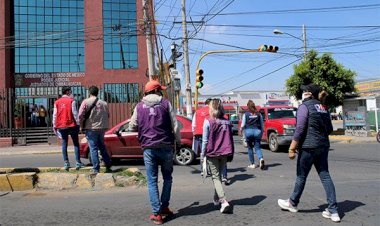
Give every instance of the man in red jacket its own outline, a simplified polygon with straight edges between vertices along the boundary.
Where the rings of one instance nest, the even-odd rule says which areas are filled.
[[[74,146],[74,150],[76,161],[76,170],[85,166],[81,162],[79,152],[79,140],[78,136],[80,127],[78,113],[76,103],[72,96],[72,92],[70,87],[62,87],[62,97],[57,100],[54,104],[53,119],[53,125],[54,131],[62,140],[62,151],[64,163],[64,169],[69,171],[70,164],[67,152],[68,140],[68,136],[70,135],[72,139]]]

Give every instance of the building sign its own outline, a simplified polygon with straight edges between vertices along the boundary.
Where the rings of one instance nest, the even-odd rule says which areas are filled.
[[[380,80],[376,80],[378,81],[365,82],[356,84],[355,87],[358,93],[369,92],[371,92],[380,91]]]
[[[23,74],[15,74],[15,87],[46,87],[67,86],[81,86],[82,84],[81,80],[85,75],[85,73],[27,73]]]
[[[267,93],[266,95],[268,100],[287,100],[289,99],[288,95],[287,95],[284,93],[277,93],[273,92],[271,93]]]
[[[346,127],[347,126],[366,126],[366,123],[365,112],[357,111],[346,111],[344,117]]]

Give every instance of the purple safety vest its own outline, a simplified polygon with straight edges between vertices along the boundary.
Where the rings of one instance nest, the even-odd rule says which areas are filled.
[[[226,119],[211,119],[209,118],[208,120],[210,124],[210,128],[208,142],[206,149],[206,156],[209,157],[226,156],[233,155],[234,151],[234,147],[232,131],[232,125],[230,121]]]
[[[137,105],[138,136],[139,141],[142,147],[142,149],[147,148],[162,147],[174,144],[175,139],[171,122],[170,116],[169,105],[169,101],[166,99],[162,99],[161,102],[153,106],[149,106],[141,102]]]

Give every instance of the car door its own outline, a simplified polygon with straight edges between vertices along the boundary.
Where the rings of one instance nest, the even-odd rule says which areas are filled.
[[[267,138],[267,131],[265,127],[266,118],[266,114],[265,109],[260,109],[260,111],[259,111],[262,117],[263,117],[264,125],[264,131],[262,133],[262,140],[265,140],[266,142]]]
[[[141,157],[142,153],[141,148],[138,142],[137,133],[138,132],[131,132],[127,131],[129,126],[129,122],[128,120],[125,124],[121,125],[117,132],[113,134],[107,135],[106,140],[106,145],[111,149],[112,157],[123,158],[128,158]]]

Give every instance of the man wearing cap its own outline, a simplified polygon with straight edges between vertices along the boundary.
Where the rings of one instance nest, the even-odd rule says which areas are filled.
[[[62,151],[64,163],[64,169],[69,171],[70,164],[67,151],[68,141],[68,136],[70,135],[72,139],[74,146],[74,150],[76,162],[76,168],[78,169],[84,166],[80,159],[79,150],[79,140],[78,136],[79,132],[79,120],[77,108],[76,103],[72,95],[71,87],[66,86],[62,88],[62,97],[55,101],[54,105],[53,116],[53,127],[55,134],[62,139]]]
[[[278,205],[283,209],[288,210],[291,212],[298,212],[297,206],[299,202],[305,186],[307,177],[313,165],[314,165],[316,169],[326,193],[328,206],[322,213],[323,217],[330,219],[335,222],[340,222],[336,198],[335,187],[329,173],[328,166],[328,154],[330,145],[328,136],[333,130],[329,112],[321,103],[318,98],[320,87],[314,84],[307,85],[302,85],[301,88],[303,92],[303,101],[297,111],[297,121],[295,133],[289,149],[289,158],[294,159],[298,149],[297,170],[297,176],[293,193],[288,200],[278,199]]]
[[[171,193],[173,165],[173,156],[175,144],[180,144],[180,130],[178,126],[175,113],[169,101],[162,96],[162,92],[166,87],[160,85],[159,81],[151,80],[145,86],[145,93],[142,101],[137,104],[132,115],[129,126],[129,131],[138,131],[138,138],[144,153],[144,159],[147,175],[149,197],[152,211],[150,218],[155,224],[163,224],[163,216],[173,215],[173,213],[169,208],[169,204]],[[163,185],[161,199],[159,193],[157,181],[158,181],[158,165],[161,165],[161,170],[163,178]]]

